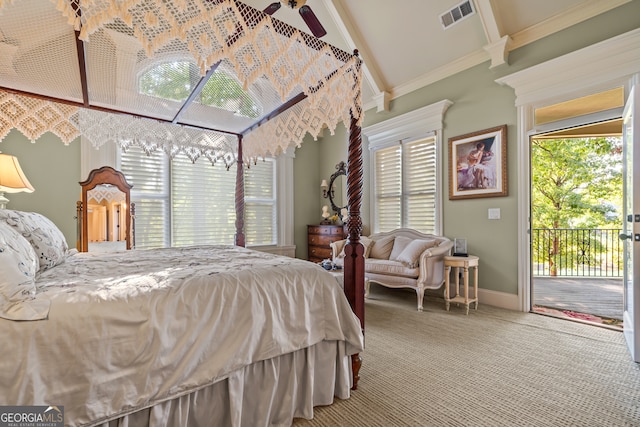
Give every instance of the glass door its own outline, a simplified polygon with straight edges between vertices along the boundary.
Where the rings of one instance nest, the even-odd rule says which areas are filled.
[[[624,272],[624,298],[623,309],[624,334],[632,359],[636,362],[640,362],[640,289],[640,248],[636,246],[640,241],[640,185],[636,184],[640,178],[640,118],[636,115],[634,110],[640,105],[638,87],[633,87],[628,98],[623,117],[624,175],[624,218],[623,231],[619,238],[625,240],[624,257],[625,261]]]

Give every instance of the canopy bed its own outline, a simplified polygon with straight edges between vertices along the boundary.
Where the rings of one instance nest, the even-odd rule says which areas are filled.
[[[159,324],[169,325],[180,348],[190,352],[194,341],[199,343],[190,355],[203,362],[224,347],[225,341],[209,330],[226,315],[211,314],[199,287],[203,275],[239,274],[234,290],[214,290],[206,297],[231,302],[243,292],[243,284],[254,282],[248,271],[229,272],[212,263],[213,271],[203,272],[187,261],[213,257],[177,251],[167,256],[185,263],[174,266],[180,279],[193,278],[190,285],[163,284],[161,272],[143,279],[143,293],[133,271],[106,286],[103,277],[86,284],[50,282],[65,270],[89,272],[83,261],[151,266],[153,262],[125,257],[146,257],[147,250],[113,254],[79,254],[63,257],[65,261],[38,275],[34,291],[23,293],[38,302],[39,294],[52,304],[43,321],[9,323],[6,330],[39,337],[57,322],[79,325],[68,302],[97,300],[90,313],[101,313],[123,327],[129,322],[142,328],[141,311],[153,317],[148,340],[138,340],[145,347],[143,368],[128,364],[127,360],[104,361],[105,366],[90,365],[104,374],[105,388],[67,385],[88,401],[66,407],[70,425],[154,424],[152,420],[184,420],[185,414],[207,420],[222,406],[223,425],[259,425],[294,416],[310,417],[309,406],[330,403],[332,396],[345,397],[342,359],[351,358],[352,388],[357,387],[364,316],[364,250],[360,243],[363,164],[360,127],[363,116],[360,97],[361,59],[327,44],[237,0],[124,1],[106,0],[0,0],[0,139],[14,127],[34,141],[45,132],[53,132],[66,144],[79,137],[97,147],[114,142],[124,149],[135,144],[147,151],[162,150],[172,157],[182,152],[194,161],[200,157],[236,168],[236,247],[217,248],[224,256],[236,252],[239,264],[262,265],[255,252],[244,250],[244,168],[262,157],[279,154],[292,146],[299,146],[307,133],[316,138],[325,127],[332,132],[341,121],[350,128],[347,162],[348,243],[345,248],[344,293],[359,330],[360,343],[333,292],[338,283],[318,266],[301,260],[287,260],[291,268],[276,275],[270,286],[294,285],[277,297],[254,288],[259,300],[249,299],[251,314],[264,319],[264,301],[278,300],[279,313],[298,313],[290,322],[310,326],[305,346],[295,348],[278,340],[268,343],[246,337],[250,350],[242,346],[199,377],[192,375],[201,364],[165,348],[161,360],[147,361],[166,336],[156,336]],[[301,358],[314,359],[319,373],[324,362],[336,372],[336,381],[314,394],[326,378],[308,378],[301,391],[298,378],[283,379],[272,399],[282,405],[284,396],[308,396],[306,400],[265,409],[256,403],[265,397],[242,393],[239,406],[230,404],[243,390],[264,380],[279,366],[300,369]],[[11,375],[16,366],[2,366],[2,401],[14,404],[46,403],[25,400],[63,397]],[[88,341],[78,341],[78,353],[93,347],[106,324],[85,323],[93,334]],[[47,364],[45,354],[29,355],[17,367],[19,371]],[[73,358],[59,370],[86,380],[92,378],[88,371],[75,373]],[[82,332],[60,338],[61,350],[71,351]],[[124,314],[109,310],[139,293],[143,300],[123,305]],[[150,369],[146,380],[128,376],[133,369]],[[180,293],[182,305],[162,299],[165,293]],[[161,313],[176,313],[175,324],[162,322]],[[315,306],[311,300],[336,301],[337,306]],[[305,295],[287,302],[280,300],[293,291]],[[313,325],[321,318],[328,322],[328,329],[317,330]],[[176,320],[178,311],[192,321],[188,326]],[[134,387],[113,395],[121,381]],[[186,75],[188,84],[173,88],[171,84]],[[253,351],[257,348],[276,346],[278,351]],[[91,318],[88,311],[81,311],[82,323]],[[303,310],[287,308],[300,303]],[[149,314],[149,304],[159,310]],[[285,261],[275,259],[276,269]],[[37,328],[48,321],[52,326]]]

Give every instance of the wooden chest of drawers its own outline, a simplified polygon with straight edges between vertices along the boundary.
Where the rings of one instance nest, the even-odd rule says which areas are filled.
[[[342,225],[308,225],[308,260],[314,262],[320,262],[331,257],[331,252],[330,243],[344,239],[344,229]]]

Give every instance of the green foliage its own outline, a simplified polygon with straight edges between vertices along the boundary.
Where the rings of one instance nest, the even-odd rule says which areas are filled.
[[[531,156],[532,166],[532,222],[534,228],[610,228],[619,226],[621,222],[622,180],[622,159],[621,148],[622,142],[620,138],[576,138],[574,139],[545,139],[533,140]]]
[[[595,229],[618,228],[622,222],[622,138],[534,139],[531,147],[532,177],[532,229],[549,229],[542,234],[534,234],[533,245],[533,259],[547,265],[552,276],[559,271],[574,268],[578,264],[606,268],[603,263],[608,257],[594,256],[584,256],[586,248],[593,250],[593,254],[603,254],[610,250],[602,241],[602,234],[594,230],[581,230],[579,236],[567,229]],[[610,259],[617,263],[618,254],[609,252]]]
[[[190,74],[190,63],[186,62],[165,62],[149,70],[140,77],[139,82],[139,92],[143,94],[169,100],[180,101],[186,100],[190,93],[193,84]]]
[[[146,95],[180,102],[186,100],[200,79],[198,71],[192,63],[184,61],[180,62],[169,62],[163,63],[145,72],[139,79],[139,92]],[[212,106],[236,113],[245,117],[257,118],[261,112],[259,107],[234,78],[223,71],[217,70],[207,82],[199,95],[198,102],[204,105]]]

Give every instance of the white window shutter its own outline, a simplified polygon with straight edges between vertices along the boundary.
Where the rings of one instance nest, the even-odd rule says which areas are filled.
[[[133,187],[131,194],[132,201],[136,203],[136,248],[145,248],[215,244],[233,244],[236,230],[235,225],[236,216],[235,205],[236,169],[228,170],[221,164],[212,165],[204,158],[194,163],[183,154],[179,154],[172,161],[163,152],[155,152],[148,156],[137,147],[132,147],[121,155],[121,169]],[[247,245],[276,245],[278,241],[276,179],[276,162],[272,159],[265,159],[245,170],[245,232]]]
[[[277,244],[277,210],[276,205],[276,162],[272,159],[266,159],[251,165],[250,168],[245,170],[245,234],[247,245],[273,245]]]
[[[429,139],[403,144],[403,169],[404,173],[403,186],[403,197],[404,201],[403,212],[403,226],[429,233],[434,233],[436,226],[436,148],[435,139]]]
[[[386,231],[401,227],[402,221],[402,211],[401,207],[402,199],[402,174],[401,147],[399,145],[388,148],[375,151],[375,165],[376,223],[376,230],[381,231]]]
[[[236,175],[234,170],[228,170],[221,162],[213,165],[205,159],[200,159],[194,163],[184,155],[177,155],[172,162],[171,178],[172,196],[172,247],[213,244],[233,244],[234,240],[236,215],[235,210],[235,187]]]
[[[168,158],[163,152],[154,152],[148,155],[139,148],[134,146],[121,153],[121,169],[127,180],[133,187],[130,194],[131,201],[135,203],[135,248],[142,249],[170,246],[170,237],[168,226],[170,211],[170,188],[168,179],[169,163]]]
[[[376,223],[374,227],[375,231],[387,231],[402,227],[415,229],[427,233],[435,233],[436,228],[437,190],[437,161],[436,138],[428,138],[376,150],[374,158],[375,166],[375,199],[374,204]]]

